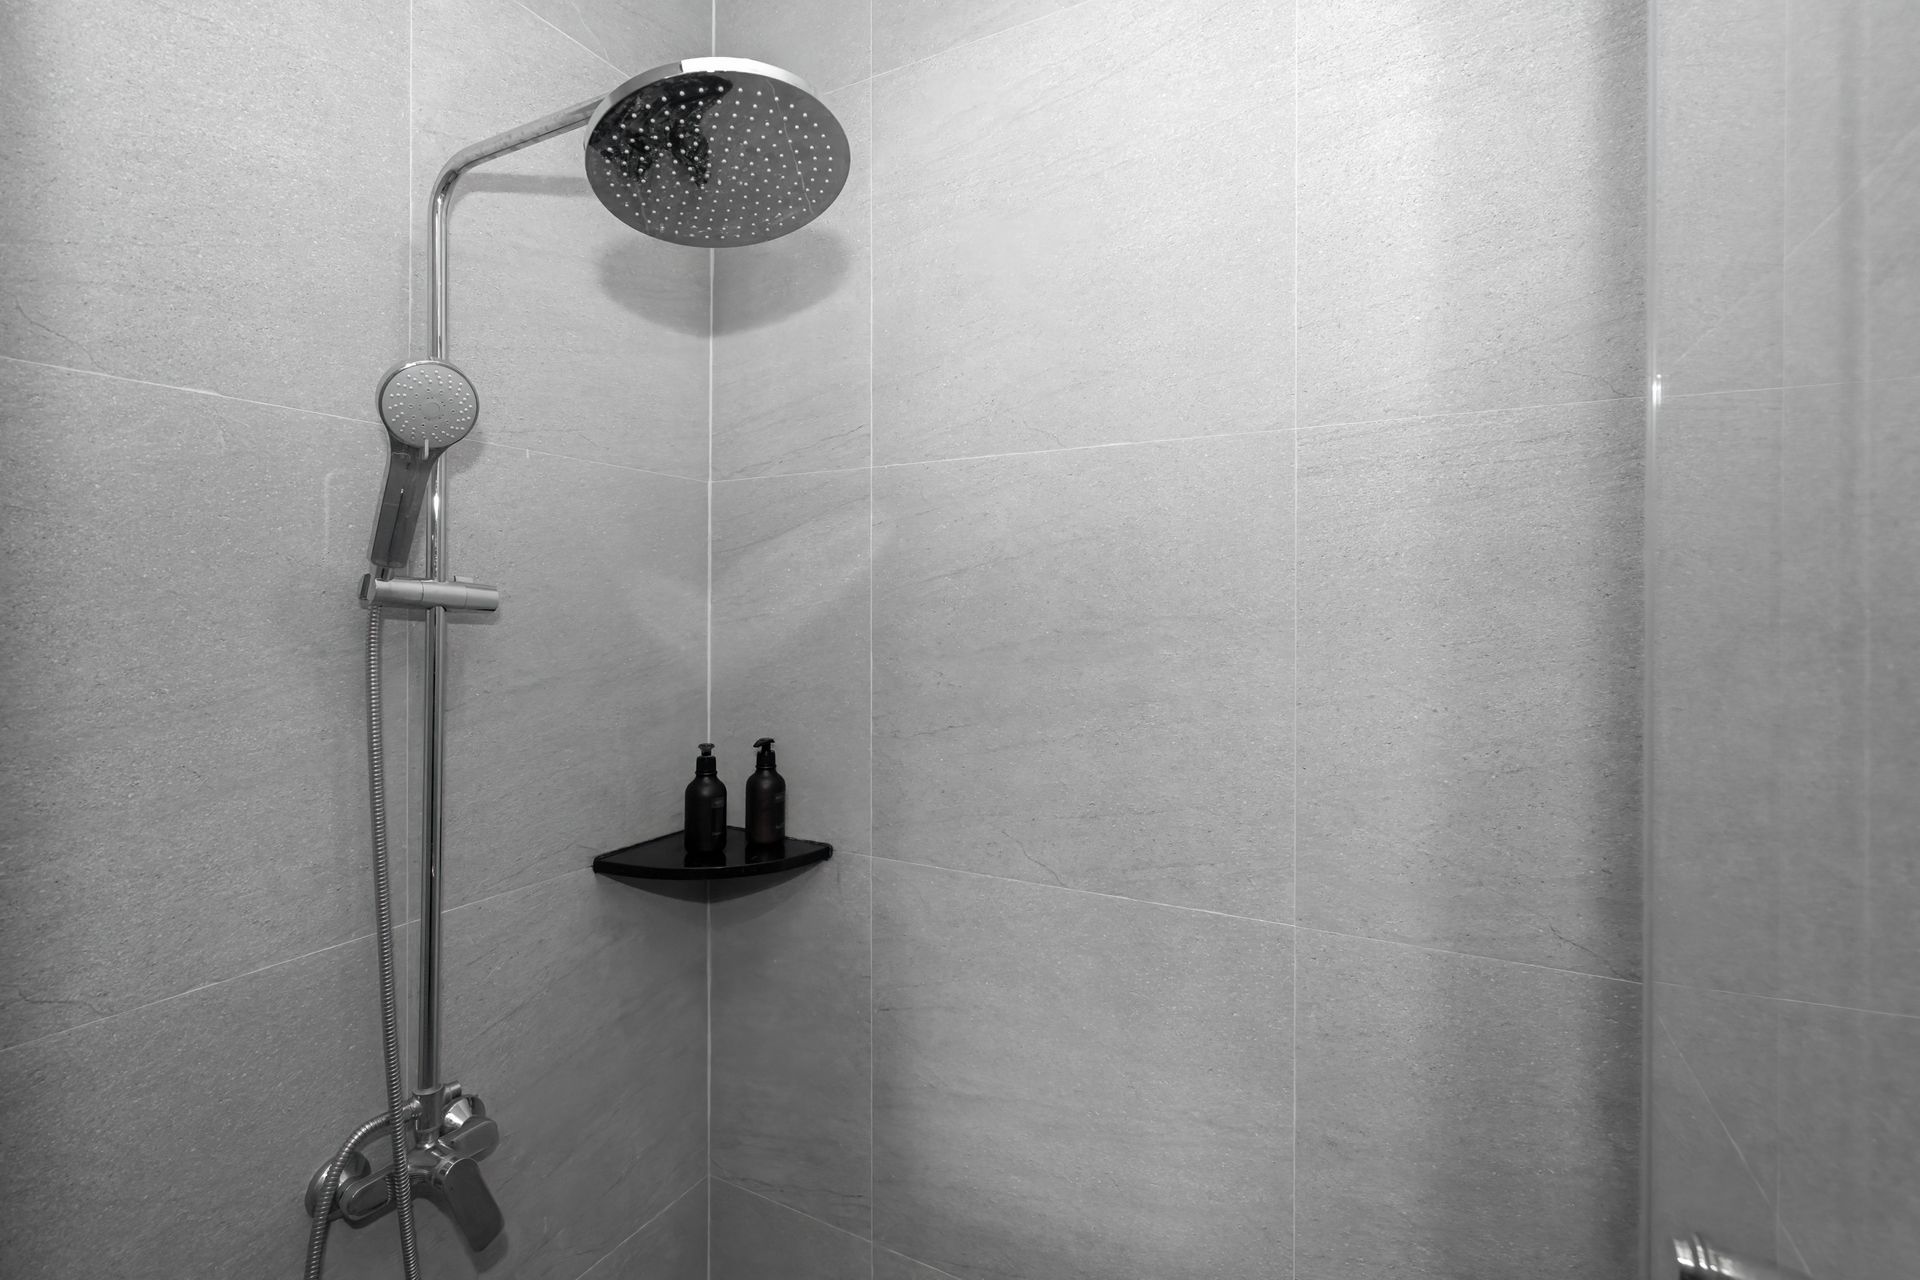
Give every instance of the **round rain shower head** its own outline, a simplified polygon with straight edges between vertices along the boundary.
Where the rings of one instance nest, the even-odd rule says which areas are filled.
[[[609,94],[588,124],[585,163],[593,190],[612,213],[643,233],[671,242],[702,247],[727,247],[758,243],[791,233],[828,208],[844,185],[850,164],[847,137],[837,120],[797,77],[768,64],[741,59],[703,58],[668,64],[633,78]]]
[[[465,375],[450,363],[433,360],[417,360],[400,365],[388,374],[379,387],[378,406],[381,419],[395,440],[416,449],[442,450],[463,439],[475,426],[478,414],[477,393]]]

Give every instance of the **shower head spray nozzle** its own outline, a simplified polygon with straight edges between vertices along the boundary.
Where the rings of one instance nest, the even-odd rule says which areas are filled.
[[[382,380],[378,396],[380,418],[394,440],[418,450],[440,450],[460,441],[471,431],[477,421],[478,401],[473,385],[459,369],[444,361],[420,360],[399,365]]]
[[[649,236],[689,246],[724,247],[754,244],[788,234],[814,219],[832,203],[846,182],[850,151],[844,129],[801,80],[776,66],[744,59],[702,58],[668,64],[631,79],[606,96],[587,124],[586,169],[594,192],[614,215]]]
[[[389,372],[381,382],[377,398],[380,417],[391,437],[387,473],[369,557],[377,570],[403,569],[408,559],[414,530],[434,464],[445,449],[469,435],[478,420],[478,397],[470,381],[454,365],[438,360],[421,360],[404,363]]]

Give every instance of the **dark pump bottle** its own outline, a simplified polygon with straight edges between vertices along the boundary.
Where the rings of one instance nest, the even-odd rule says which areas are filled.
[[[684,846],[688,854],[706,856],[723,855],[727,836],[727,790],[717,774],[717,761],[712,754],[713,743],[702,743],[696,763],[696,774],[685,790]]]
[[[746,783],[745,815],[748,848],[757,852],[770,852],[782,848],[785,837],[785,782],[776,770],[772,738],[761,738],[754,743],[757,750],[756,769]]]

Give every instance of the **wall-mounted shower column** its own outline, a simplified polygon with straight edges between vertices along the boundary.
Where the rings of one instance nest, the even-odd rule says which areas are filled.
[[[444,810],[446,607],[432,604],[426,610],[423,683],[424,729],[423,734],[416,1091],[421,1107],[414,1124],[422,1144],[439,1137],[448,1101],[440,1059],[440,1000],[442,976],[442,913],[444,866]],[[584,125],[601,102],[596,97],[465,148],[448,161],[437,176],[430,200],[429,296],[431,300],[429,334],[430,357],[439,362],[449,359],[448,227],[453,191],[461,175],[474,166]],[[424,571],[427,584],[451,583],[448,559],[449,491],[444,456],[433,467],[427,495],[427,536]]]
[[[443,165],[431,189],[429,205],[429,357],[400,364],[382,381],[378,403],[389,437],[388,468],[361,595],[373,609],[369,643],[370,731],[377,880],[385,886],[385,812],[378,746],[379,607],[388,604],[424,609],[417,1052],[413,1098],[406,1099],[394,1002],[384,1000],[382,1035],[390,1088],[386,1124],[395,1145],[389,1197],[372,1184],[387,1173],[358,1164],[350,1142],[316,1178],[313,1274],[323,1260],[326,1219],[338,1215],[357,1222],[396,1206],[409,1275],[414,1274],[411,1195],[422,1194],[442,1207],[476,1253],[498,1240],[505,1221],[476,1164],[497,1146],[498,1129],[477,1097],[445,1078],[440,1054],[444,891],[447,613],[498,608],[498,591],[452,578],[449,552],[450,486],[443,453],[473,430],[479,415],[479,393],[449,358],[449,223],[454,190],[462,174],[475,165],[580,127],[606,112],[586,151],[588,179],[598,199],[620,220],[659,238],[700,247],[755,243],[803,226],[830,203],[845,182],[848,163],[845,133],[798,80],[777,68],[746,60],[702,59],[668,65],[629,80],[606,97],[587,100],[465,148]],[[394,577],[409,564],[412,535],[423,503],[428,522],[423,578]],[[393,990],[392,930],[383,895],[379,930],[383,990]]]

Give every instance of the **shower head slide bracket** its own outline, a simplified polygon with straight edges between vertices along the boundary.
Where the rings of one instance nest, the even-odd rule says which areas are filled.
[[[360,598],[366,604],[410,608],[441,608],[456,612],[495,612],[499,608],[501,596],[498,588],[457,577],[451,581],[409,578],[383,578],[367,573],[361,581]]]

